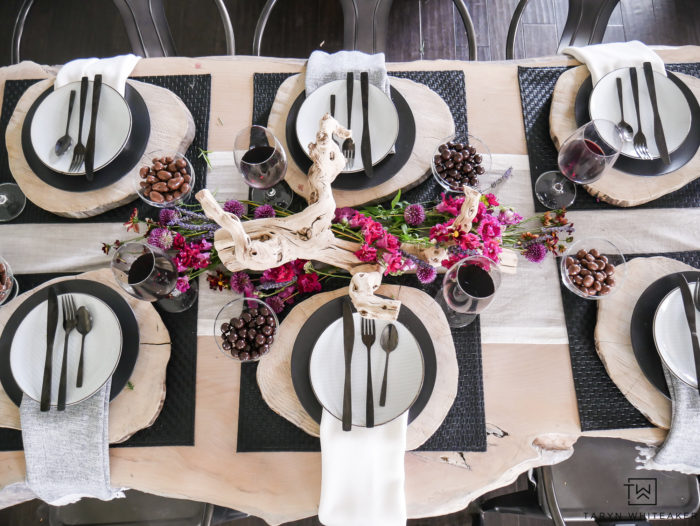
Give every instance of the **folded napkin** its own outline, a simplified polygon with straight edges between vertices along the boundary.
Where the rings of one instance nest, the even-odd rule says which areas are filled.
[[[687,474],[700,474],[700,395],[698,390],[686,384],[671,373],[664,367],[664,373],[671,397],[672,403],[672,416],[670,430],[661,448],[636,446],[641,455],[636,460],[639,465],[636,469],[665,470],[678,471]]]
[[[111,379],[88,400],[67,407],[61,413],[52,407],[49,412],[41,412],[39,403],[24,395],[20,407],[20,416],[28,486],[39,498],[52,505],[63,505],[75,502],[83,497],[93,497],[103,500],[124,497],[123,491],[110,487],[108,439],[109,396]]]
[[[386,69],[384,52],[371,55],[357,51],[341,51],[333,54],[329,54],[321,51],[314,51],[310,56],[307,64],[305,78],[305,88],[307,96],[322,85],[335,80],[346,80],[348,70],[355,72],[356,80],[359,80],[359,72],[367,71],[369,83],[377,87],[390,96],[390,85]]]
[[[325,526],[406,526],[406,515],[404,461],[408,412],[388,423],[371,429],[355,427],[349,432],[344,432],[340,421],[324,410],[322,416],[320,430],[322,457],[322,480],[319,513],[319,519]]]
[[[582,47],[567,47],[561,52],[569,55],[587,66],[591,74],[594,87],[600,79],[608,73],[617,69],[628,67],[642,67],[644,62],[651,62],[653,70],[665,76],[666,72],[663,60],[652,50],[640,41],[593,45]]]
[[[127,54],[104,59],[90,58],[86,59],[77,59],[67,63],[61,68],[56,77],[55,87],[59,88],[72,82],[80,81],[86,75],[91,81],[96,74],[101,74],[103,82],[107,84],[124,96],[125,84],[126,80],[141,57],[131,54]]]

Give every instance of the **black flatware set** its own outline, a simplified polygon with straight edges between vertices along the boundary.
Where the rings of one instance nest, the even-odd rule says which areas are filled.
[[[69,168],[69,172],[77,172],[84,164],[86,177],[88,181],[94,180],[94,161],[97,123],[97,117],[99,109],[102,80],[102,75],[97,74],[94,78],[92,94],[90,124],[87,140],[83,144],[83,122],[85,114],[89,81],[86,75],[81,79],[78,136]],[[55,152],[57,156],[62,155],[71,147],[72,139],[69,134],[69,130],[75,96],[74,89],[70,94],[68,114],[65,134],[56,141]]]

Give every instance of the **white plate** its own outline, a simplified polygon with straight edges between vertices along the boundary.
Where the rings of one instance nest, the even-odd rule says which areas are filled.
[[[424,366],[422,353],[417,342],[409,330],[399,322],[393,322],[398,332],[398,347],[390,354],[389,363],[386,404],[383,408],[379,405],[386,355],[380,344],[380,339],[383,329],[390,322],[375,320],[376,340],[371,352],[375,426],[386,423],[398,417],[411,407],[420,393],[424,376]],[[343,323],[342,318],[332,323],[319,337],[312,352],[309,365],[311,386],[320,404],[336,418],[342,421],[342,412],[345,370],[343,336]],[[361,319],[358,313],[354,313],[355,334],[351,370],[352,402],[353,426],[366,426],[367,350],[361,339]]]
[[[341,125],[347,126],[346,80],[339,80],[322,85],[304,100],[298,113],[296,123],[296,132],[299,143],[307,155],[309,155],[308,145],[316,140],[320,120],[323,115],[330,112],[330,94],[336,94],[335,117]],[[391,150],[397,140],[399,125],[398,113],[391,99],[378,88],[370,84],[368,94],[368,111],[370,130],[370,140],[373,166],[381,161]],[[363,171],[364,167],[361,156],[361,143],[363,127],[360,80],[355,80],[353,90],[352,119],[351,123],[352,137],[355,144],[355,155],[353,165],[343,173]]]
[[[653,325],[654,340],[659,354],[664,363],[672,373],[685,383],[693,387],[697,387],[694,357],[690,332],[685,314],[681,292],[679,288],[675,288],[665,296],[659,305],[655,314]],[[692,292],[695,288],[695,283],[689,283]],[[696,313],[696,319],[700,318]]]
[[[75,329],[70,334],[68,347],[66,405],[77,403],[89,397],[102,387],[115,370],[121,354],[122,342],[121,326],[114,312],[102,301],[90,295],[79,293],[72,293],[76,308],[86,306],[92,315],[93,323],[92,329],[85,337],[83,384],[81,388],[75,387],[82,335]],[[35,307],[22,321],[16,331],[10,350],[10,363],[13,376],[20,389],[33,400],[40,401],[46,348],[47,300]],[[62,324],[62,312],[61,299],[63,295],[59,295],[59,320],[53,348],[51,406],[57,403],[65,333]]]
[[[44,99],[36,110],[31,123],[31,140],[35,151],[41,162],[54,171],[70,175],[85,175],[84,166],[78,172],[69,172],[74,148],[78,143],[78,134],[80,107],[80,82],[75,82],[55,90]],[[111,87],[103,83],[101,88],[98,115],[96,124],[94,170],[99,170],[109,163],[122,151],[130,134],[132,122],[131,112],[125,99]],[[65,134],[67,116],[71,89],[76,91],[75,99],[69,131],[72,141],[72,147],[62,155],[57,157],[54,148],[57,140]],[[86,145],[90,126],[93,83],[89,81],[83,123],[82,143]]]
[[[669,154],[679,148],[689,133],[691,124],[691,111],[688,102],[678,86],[668,78],[654,71],[654,79],[660,115]],[[622,86],[625,121],[632,126],[635,134],[639,128],[636,116],[629,67],[613,71],[604,76],[593,89],[589,102],[589,112],[592,119],[605,119],[618,123],[621,118],[616,83],[618,76],[622,81]],[[649,152],[653,158],[659,158],[659,152],[655,142],[653,112],[643,68],[637,67],[640,106],[641,128],[646,138]],[[633,158],[640,158],[634,149],[632,141],[625,141],[621,154]],[[614,138],[604,137],[612,145]]]

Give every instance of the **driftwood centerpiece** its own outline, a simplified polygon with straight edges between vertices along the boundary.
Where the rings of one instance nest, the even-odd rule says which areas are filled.
[[[321,120],[316,142],[308,145],[313,163],[308,173],[310,192],[307,199],[308,205],[303,211],[286,217],[257,219],[243,222],[235,215],[226,212],[206,189],[195,194],[205,214],[222,227],[215,232],[214,245],[223,264],[233,273],[245,269],[263,271],[300,258],[314,260],[346,270],[352,275],[349,294],[357,311],[364,317],[391,320],[397,319],[400,301],[378,297],[373,294],[380,285],[384,269],[382,265],[363,263],[354,254],[361,246],[357,243],[337,238],[331,230],[336,208],[331,185],[345,165],[345,160],[333,135],[342,140],[351,136],[351,132],[343,127],[327,113]],[[466,199],[454,223],[470,225],[477,212],[480,194],[473,189],[465,188]],[[403,245],[404,250],[425,260],[433,266],[439,266],[445,252],[437,247],[408,247]]]

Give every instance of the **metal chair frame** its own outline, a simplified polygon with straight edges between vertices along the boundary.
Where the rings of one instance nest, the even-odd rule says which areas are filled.
[[[602,42],[608,21],[619,0],[569,0],[569,9],[566,22],[558,46],[557,53],[561,53],[563,49],[569,46],[583,46]],[[514,58],[515,38],[522,14],[530,0],[520,0],[514,12],[508,31],[506,45],[506,59],[510,60]]]

